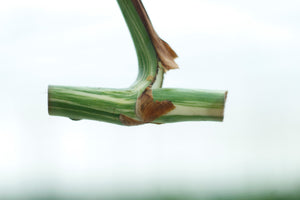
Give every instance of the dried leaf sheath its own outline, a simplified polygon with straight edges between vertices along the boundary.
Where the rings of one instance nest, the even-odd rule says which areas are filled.
[[[156,51],[157,55],[163,66],[165,70],[166,71],[172,69],[177,69],[178,65],[175,63],[174,59],[178,57],[174,50],[164,41],[159,37],[154,29],[152,24],[142,3],[140,0],[131,0],[141,19],[151,39]]]

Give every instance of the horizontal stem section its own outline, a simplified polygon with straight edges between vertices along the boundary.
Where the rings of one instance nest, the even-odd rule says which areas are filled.
[[[174,105],[175,109],[163,116],[153,121],[159,123],[164,123],[186,121],[223,121],[224,114],[225,100],[226,102],[227,91],[202,90],[190,89],[164,88],[161,88],[153,90],[153,98],[158,101],[167,100],[171,101]]]
[[[49,86],[48,89],[48,111],[50,115],[69,117],[74,120],[87,119],[102,121],[117,124],[123,125],[119,118],[121,114],[136,120],[140,120],[136,117],[135,106],[138,95],[137,91],[130,89],[89,88],[81,87]],[[175,106],[175,109],[165,115],[154,120],[153,123],[167,123],[183,121],[222,121],[224,114],[224,108],[226,97],[226,91],[193,90],[189,89],[163,88],[152,89],[154,101],[160,101],[167,100],[172,102]]]

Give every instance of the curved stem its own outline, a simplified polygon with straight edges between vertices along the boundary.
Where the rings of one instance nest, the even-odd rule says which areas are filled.
[[[122,125],[137,125],[147,123],[155,123],[155,124],[176,122],[181,121],[222,121],[224,114],[224,108],[227,92],[223,91],[193,90],[189,89],[161,88],[164,77],[164,72],[170,69],[174,69],[178,67],[174,60],[177,56],[167,43],[160,39],[154,30],[146,12],[140,0],[117,0],[131,34],[135,47],[138,59],[139,67],[139,71],[137,79],[129,88],[123,89],[95,88],[55,86],[48,86],[48,111],[50,115],[63,116],[68,117],[74,120],[87,119],[102,121]]]
[[[151,84],[153,83],[156,77],[158,70],[158,60],[155,49],[152,43],[150,36],[145,27],[138,13],[131,0],[117,0],[118,3],[128,27],[135,47],[138,59],[139,71],[138,76],[136,80],[129,88],[138,92],[138,96]],[[160,79],[163,80],[163,78]]]

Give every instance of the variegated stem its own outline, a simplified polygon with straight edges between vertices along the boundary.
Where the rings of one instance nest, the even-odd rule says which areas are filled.
[[[123,89],[95,88],[52,86],[48,86],[48,111],[50,115],[63,116],[68,117],[74,120],[87,119],[102,121],[122,125],[137,125],[147,123],[153,123],[157,124],[184,121],[222,121],[226,96],[226,91],[215,91],[161,88],[164,78],[164,74],[167,70],[179,68],[174,60],[177,56],[170,46],[157,35],[140,0],[117,0],[131,34],[135,47],[138,59],[139,67],[139,71],[137,79],[129,88]]]
[[[138,96],[150,85],[155,81],[158,73],[159,67],[158,65],[159,63],[157,56],[156,51],[153,45],[150,37],[142,21],[131,0],[117,0],[118,3],[130,32],[135,48],[138,60],[139,69],[137,78],[135,82],[130,86],[130,89],[136,91],[138,94]],[[160,77],[157,79],[161,82],[157,85],[162,85],[163,78],[164,74],[160,72]]]
[[[64,116],[76,120],[85,119],[89,119],[108,122],[116,124],[125,125],[122,121],[122,116],[126,116],[138,121],[139,120],[136,116],[135,109],[137,94],[129,89],[124,89],[120,90],[116,89],[96,88],[73,87],[53,86],[49,86],[48,91],[48,106],[50,115]],[[224,106],[226,98],[226,91],[220,91],[198,90],[186,89],[164,88],[153,89],[154,101],[159,101],[166,100],[170,101],[174,104],[175,109],[168,113],[154,120],[152,123],[169,123],[183,121],[223,121]]]

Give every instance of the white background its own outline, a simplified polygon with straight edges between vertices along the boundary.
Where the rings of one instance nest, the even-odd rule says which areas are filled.
[[[229,90],[224,123],[208,122],[189,122],[160,125],[147,125],[129,128],[100,122],[83,120],[76,123],[66,118],[47,116],[47,85],[52,84],[60,85],[120,88],[130,86],[137,74],[137,61],[133,44],[127,28],[116,1],[106,0],[87,0],[83,1],[57,0],[49,1],[27,0],[1,0],[0,13],[0,180],[0,195],[25,195],[54,192],[73,195],[97,193],[112,195],[113,191],[146,193],[175,191],[179,193],[199,192],[204,193],[275,191],[288,191],[300,188],[300,122],[299,118],[300,108],[300,66],[300,0],[279,1],[261,0],[244,1],[194,0],[177,1],[171,0],[143,0],[144,4],[158,34],[174,48],[180,57],[176,60],[181,69],[168,72],[163,87],[214,89]]]

